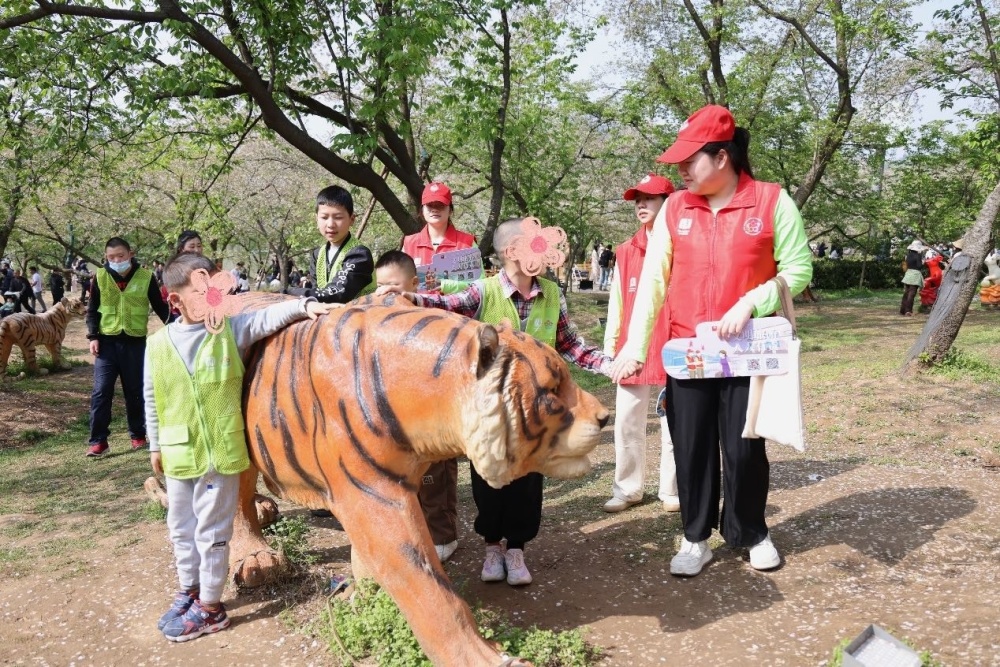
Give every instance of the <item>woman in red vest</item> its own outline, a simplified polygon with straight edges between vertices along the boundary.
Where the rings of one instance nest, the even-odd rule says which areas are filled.
[[[646,418],[651,392],[655,397],[666,383],[666,377],[659,351],[666,342],[667,329],[665,325],[654,327],[654,337],[641,372],[620,382],[616,391],[615,447],[615,472],[612,490],[613,497],[602,506],[605,512],[619,512],[642,501],[645,476],[646,432]],[[618,247],[615,252],[616,262],[609,293],[609,304],[604,344],[605,355],[616,356],[625,344],[649,237],[655,217],[675,187],[667,178],[649,173],[634,187],[624,192],[624,200],[635,202],[635,211],[640,227],[632,238]],[[661,447],[659,498],[668,512],[679,511],[673,447],[665,417],[660,417]]]
[[[688,190],[672,195],[658,217],[650,239],[626,343],[616,361],[612,380],[631,375],[643,366],[654,324],[668,323],[668,339],[693,338],[698,322],[718,321],[718,334],[725,338],[741,332],[751,317],[769,316],[779,309],[778,287],[769,280],[780,273],[794,295],[807,286],[812,275],[811,253],[800,214],[790,196],[778,185],[754,180],[748,156],[749,132],[737,126],[728,108],[712,105],[700,109],[683,123],[673,144],[658,160],[676,165]],[[670,377],[667,382],[666,412],[674,447],[684,538],[680,549],[669,565],[673,575],[694,576],[713,558],[707,540],[716,526],[730,546],[749,548],[751,566],[762,571],[780,566],[780,557],[773,544],[764,518],[769,486],[769,465],[763,439],[743,439],[749,389],[749,377],[726,377],[680,380]],[[721,472],[725,504],[719,514]],[[667,312],[663,320],[658,319],[662,307]]]
[[[431,182],[423,190],[421,213],[426,225],[420,232],[404,237],[402,250],[414,259],[416,266],[430,265],[433,255],[474,247],[477,241],[473,235],[457,230],[450,220],[454,210],[450,188],[444,182]],[[458,545],[457,508],[457,479],[458,471],[457,458],[432,464],[425,474],[418,496],[439,557],[442,563],[452,556]],[[458,292],[465,287],[464,283],[459,283]]]

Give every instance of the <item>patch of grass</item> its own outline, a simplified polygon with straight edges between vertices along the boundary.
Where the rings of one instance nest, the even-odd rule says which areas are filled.
[[[953,379],[973,379],[978,382],[996,383],[1000,382],[1000,368],[960,348],[952,346],[940,362],[931,366],[932,371]],[[926,357],[922,355],[921,360],[926,362]]]
[[[160,503],[150,500],[133,512],[129,519],[137,523],[139,522],[156,523],[165,521],[167,514],[167,510]]]
[[[284,554],[290,564],[296,567],[307,567],[317,562],[317,556],[309,553],[307,535],[311,529],[308,523],[301,517],[294,517],[282,516],[274,523],[263,529],[263,534],[272,548]]]
[[[567,364],[572,378],[583,390],[590,392],[613,386],[609,378],[581,369],[573,364]]]
[[[26,444],[34,444],[41,441],[50,435],[49,433],[38,429],[26,429],[19,432],[17,436],[18,440]]]
[[[318,626],[318,630],[342,664],[352,664],[369,658],[382,667],[431,667],[431,663],[421,649],[401,612],[388,594],[371,580],[360,580],[352,600],[336,599],[329,601]],[[500,613],[478,608],[474,613],[480,633],[488,640],[498,642],[504,652],[529,660],[537,667],[584,667],[595,663],[599,656],[599,651],[585,642],[578,630],[557,632],[535,628],[524,629],[512,625]]]
[[[72,367],[87,366],[86,362],[70,358],[64,349],[62,360],[63,367],[59,367],[53,364],[51,357],[47,356],[47,352],[36,350],[38,367],[44,369],[50,373],[57,373]],[[6,371],[7,375],[16,377],[24,372],[30,377],[37,377],[30,374],[27,369],[21,356],[12,354]]]
[[[28,550],[22,547],[0,547],[0,564],[12,564],[27,560],[30,554]]]

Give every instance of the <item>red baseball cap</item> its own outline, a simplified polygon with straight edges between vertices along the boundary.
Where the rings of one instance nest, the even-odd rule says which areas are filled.
[[[433,203],[440,203],[446,205],[452,205],[452,193],[448,186],[442,182],[432,182],[425,186],[422,195],[422,205]]]
[[[693,114],[680,126],[675,142],[656,160],[662,163],[675,164],[685,161],[709,143],[731,141],[735,135],[735,121],[730,111],[724,107],[717,105],[709,105],[700,109]]]
[[[669,180],[661,176],[654,174],[648,174],[633,187],[625,191],[623,198],[628,201],[635,200],[639,193],[654,195],[666,196],[675,191],[675,188]]]

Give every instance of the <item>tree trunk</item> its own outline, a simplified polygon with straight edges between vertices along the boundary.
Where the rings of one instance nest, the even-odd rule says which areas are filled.
[[[988,252],[991,231],[1000,210],[1000,183],[998,183],[984,204],[974,224],[965,234],[962,252],[955,256],[943,277],[938,296],[932,311],[919,337],[909,351],[902,372],[915,372],[922,365],[937,363],[943,360],[958,334],[966,313],[973,298],[979,291],[979,270]]]

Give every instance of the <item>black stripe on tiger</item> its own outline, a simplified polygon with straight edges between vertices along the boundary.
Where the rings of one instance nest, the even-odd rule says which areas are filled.
[[[376,437],[382,437],[382,432],[375,420],[370,407],[367,402],[362,384],[363,374],[361,366],[360,352],[360,348],[363,337],[363,331],[359,329],[355,332],[352,356],[354,383],[354,389],[356,401],[361,412],[366,426]]]
[[[403,487],[405,490],[417,493],[417,487],[409,482],[406,477],[395,472],[381,465],[365,448],[355,435],[350,423],[348,415],[345,401],[341,398],[338,403],[341,419],[352,446],[362,459],[371,467],[384,477],[393,483]]]
[[[344,328],[353,316],[364,312],[361,308],[351,307],[343,311],[334,329],[333,335],[333,339],[335,351],[340,352],[341,348],[340,337]]]
[[[400,341],[401,346],[407,344],[421,333],[423,329],[433,322],[445,319],[442,315],[427,315],[418,320],[407,332]]]
[[[381,418],[387,427],[389,436],[397,447],[406,451],[412,450],[412,443],[404,431],[399,420],[392,407],[387,394],[383,378],[379,354],[375,352],[372,359],[372,378],[373,390],[377,407]]]
[[[410,543],[406,543],[400,546],[400,551],[409,563],[422,572],[428,575],[441,587],[454,594],[454,589],[453,585],[447,577],[432,566],[428,559],[416,545]]]
[[[299,428],[302,432],[307,430],[304,415],[300,401],[299,392],[294,390],[298,385],[298,367],[302,360],[301,356],[296,356],[291,359],[290,364],[289,386],[294,389],[290,392],[295,415],[298,418]],[[295,326],[292,335],[291,345],[293,351],[299,350],[303,333],[307,330],[307,326],[301,325]]]
[[[397,317],[415,314],[416,311],[409,309],[402,310],[398,310],[391,312],[383,318],[380,322],[380,324],[384,324],[389,321]]]
[[[384,505],[397,509],[403,509],[403,503],[386,497],[381,494],[371,487],[365,484],[352,475],[344,463],[343,458],[338,458],[339,467],[349,482],[358,489],[378,502]]]
[[[307,374],[314,398],[313,405],[314,418],[319,422],[324,438],[326,435],[326,425],[325,412],[322,401],[318,399],[319,393],[317,392],[311,366]],[[311,361],[313,357],[313,351],[315,347],[316,340],[323,327],[318,321],[314,321],[311,331],[311,336],[307,345],[305,352],[307,360]]]
[[[298,459],[295,449],[295,444],[283,415],[281,413],[279,426],[282,442],[284,452],[289,464],[308,486],[314,490],[326,494],[326,488],[306,471],[302,466]]]
[[[259,461],[255,462],[258,468],[268,481],[284,495],[284,488],[278,480],[273,461],[271,458],[262,434],[259,425],[255,425],[255,437],[256,445],[254,449],[259,453]]]
[[[451,330],[443,346],[431,374],[435,377],[439,377],[445,363],[451,355],[454,343],[460,331],[464,328],[464,324],[459,324]]]
[[[325,495],[331,505],[334,501],[333,492],[332,493],[333,486],[328,476],[324,467],[319,460],[319,448],[320,440],[317,433],[319,420],[317,418],[317,412],[315,407],[315,403],[319,403],[318,399],[314,404],[313,412],[314,420],[313,429],[311,434],[312,438],[314,459],[316,466],[326,486]]]

